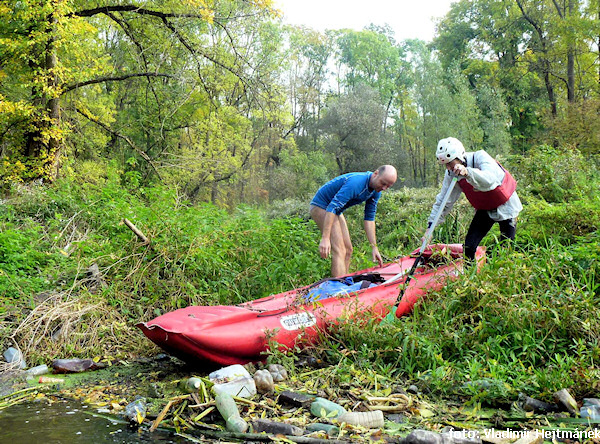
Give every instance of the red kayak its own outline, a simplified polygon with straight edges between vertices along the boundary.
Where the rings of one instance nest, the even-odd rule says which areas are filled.
[[[164,314],[148,322],[136,324],[149,339],[169,353],[191,363],[211,363],[223,365],[242,364],[264,360],[269,341],[276,341],[282,349],[318,341],[320,330],[326,330],[327,326],[352,317],[356,314],[368,312],[370,316],[380,319],[384,317],[395,303],[405,279],[401,275],[409,271],[415,260],[415,252],[394,262],[360,271],[342,278],[328,279],[300,288],[233,306],[192,306]],[[396,309],[396,316],[400,317],[410,312],[417,300],[429,291],[442,288],[449,279],[454,279],[463,271],[462,244],[438,245],[429,246],[423,253],[423,261],[416,271]],[[479,268],[485,261],[485,247],[478,247],[476,257]]]

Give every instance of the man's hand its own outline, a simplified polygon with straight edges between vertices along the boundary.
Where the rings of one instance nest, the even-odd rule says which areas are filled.
[[[468,171],[466,167],[462,164],[458,163],[454,166],[453,171],[454,173],[459,176],[465,177],[468,175]]]
[[[372,257],[374,262],[378,262],[379,264],[379,266],[383,266],[383,260],[380,254],[377,246],[373,246],[372,249]]]
[[[329,257],[331,250],[331,245],[330,240],[331,239],[322,237],[321,240],[319,247],[320,254],[323,259],[325,259]]]
[[[433,231],[431,227],[431,223],[428,223],[428,225],[424,235],[421,237],[421,241],[422,243],[426,241],[424,240],[429,237],[429,241],[431,237],[431,232]]]

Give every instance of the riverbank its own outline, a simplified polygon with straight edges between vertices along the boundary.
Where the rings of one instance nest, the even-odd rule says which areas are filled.
[[[340,383],[337,366],[325,366],[312,359],[307,359],[290,369],[289,378],[276,384],[273,393],[257,394],[249,398],[235,398],[241,417],[249,423],[257,420],[297,427],[305,432],[300,436],[290,435],[287,439],[293,442],[313,443],[342,441],[347,442],[408,442],[421,432],[420,442],[435,442],[439,439],[453,439],[445,442],[488,442],[509,444],[516,441],[528,430],[530,438],[560,433],[564,436],[589,433],[592,438],[587,442],[597,442],[593,434],[600,429],[599,421],[593,422],[577,417],[558,405],[555,412],[532,411],[523,405],[523,398],[492,407],[459,399],[442,399],[429,396],[427,386],[389,378],[370,372],[355,371],[353,380]],[[141,423],[134,425],[146,434],[158,429],[193,441],[225,440],[229,442],[276,441],[275,434],[262,435],[233,433],[226,430],[223,417],[215,407],[215,400],[207,376],[210,369],[201,371],[165,354],[159,354],[151,358],[114,362],[98,370],[69,374],[50,374],[26,380],[21,372],[13,372],[10,380],[5,373],[2,384],[3,392],[10,386],[14,394],[2,398],[3,403],[13,399],[17,402],[33,401],[41,403],[59,399],[77,400],[114,421],[122,421],[125,427],[134,427],[126,416],[127,407],[141,397],[146,407]],[[373,429],[341,423],[333,418],[319,418],[312,414],[306,399],[317,396],[334,401],[349,411],[384,410],[384,426]],[[182,387],[189,377],[197,377],[206,382],[199,390],[188,394]],[[308,431],[315,424],[323,424],[329,432]],[[494,381],[478,381],[483,393]],[[252,375],[260,366],[246,365]],[[292,392],[299,397],[289,397]]]

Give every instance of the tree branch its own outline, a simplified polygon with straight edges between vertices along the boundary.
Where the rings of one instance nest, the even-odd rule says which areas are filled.
[[[161,176],[153,162],[147,154],[142,150],[135,145],[128,137],[114,131],[110,127],[88,112],[78,109],[80,108],[75,107],[75,110],[84,117],[96,124],[111,134],[115,137],[122,139],[150,165],[156,173],[158,177],[162,180]]]
[[[76,83],[71,85],[64,86],[62,94],[81,87],[93,84],[101,83],[109,81],[120,81],[125,80],[129,78],[140,77],[159,77],[176,78],[175,76],[165,73],[147,72],[145,73],[135,73],[127,74],[120,76],[108,76]]]
[[[195,55],[199,54],[216,65],[228,71],[237,77],[244,85],[247,83],[241,74],[217,60],[213,57],[205,53],[200,51],[192,46],[184,37],[173,25],[165,16],[162,20],[165,25],[177,38],[180,42],[182,44],[187,48],[189,52]]]
[[[112,12],[133,12],[142,15],[147,15],[162,18],[172,17],[189,18],[196,18],[205,19],[206,17],[199,14],[188,14],[170,13],[155,11],[134,5],[112,5],[110,6],[106,6],[95,8],[78,11],[75,11],[72,15],[80,17],[91,17],[100,14],[108,14]]]
[[[91,17],[100,14],[107,14],[111,12],[133,12],[142,15],[148,15],[163,18],[167,17],[178,18],[196,18],[206,20],[206,15],[197,14],[172,13],[156,11],[140,7],[136,5],[109,5],[111,6],[106,6],[82,10],[73,12],[70,16],[87,17]],[[256,13],[242,14],[231,17],[213,17],[213,20],[227,20],[248,17],[253,17],[261,13],[256,11]],[[204,8],[209,15],[214,11],[208,8]]]
[[[560,6],[557,2],[556,0],[552,0],[556,10],[558,14],[561,19],[564,19],[564,15],[562,10],[561,10]]]
[[[129,227],[144,244],[146,245],[150,244],[150,241],[132,222],[125,218],[123,218],[123,223]]]
[[[534,27],[540,38],[541,39],[543,39],[543,33],[541,29],[537,23],[525,12],[524,7],[521,1],[520,0],[516,0],[516,2],[522,14],[526,21],[530,23],[532,27]]]

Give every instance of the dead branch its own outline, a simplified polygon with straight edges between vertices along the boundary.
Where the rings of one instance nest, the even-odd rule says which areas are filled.
[[[129,227],[145,245],[146,245],[150,244],[150,240],[131,222],[128,219],[124,218],[123,223]]]

